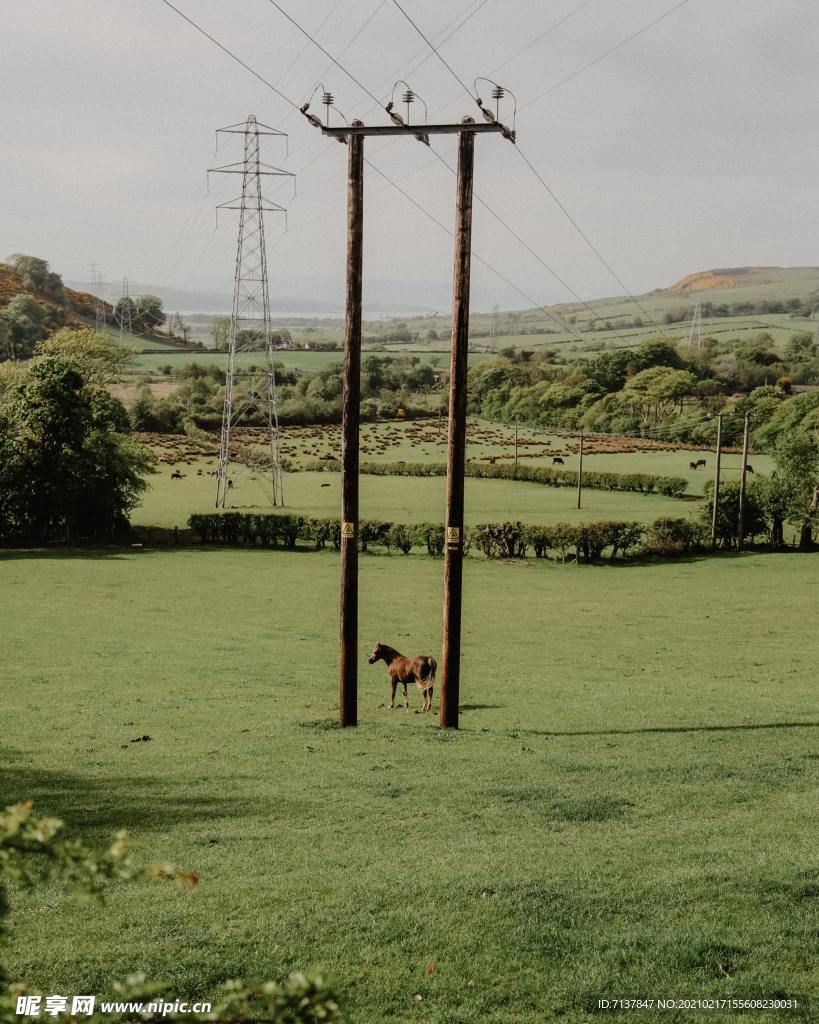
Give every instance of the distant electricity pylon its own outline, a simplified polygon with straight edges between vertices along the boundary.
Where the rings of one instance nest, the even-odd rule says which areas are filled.
[[[490,335],[490,348],[495,349],[496,345],[496,340],[498,321],[499,309],[499,305],[495,304],[492,308],[491,316]]]
[[[89,292],[94,300],[94,306],[95,332],[103,332],[107,320],[105,313],[105,307],[103,295],[103,284],[102,275],[93,261],[89,270],[90,283]]]
[[[242,195],[216,207],[240,211],[232,309],[228,341],[228,355],[217,483],[216,507],[224,507],[228,494],[241,474],[256,477],[274,506],[284,503],[265,240],[263,213],[267,211],[286,212],[284,208],[264,198],[261,179],[266,176],[294,176],[260,161],[260,135],[288,138],[285,134],[261,123],[251,114],[245,122],[218,129],[216,133],[242,134],[244,141],[244,160],[208,170],[213,172],[242,175]],[[262,419],[265,432],[264,444],[248,443],[237,444],[236,429],[242,420]],[[260,352],[265,363],[262,372],[243,371],[237,364],[237,352]]]
[[[122,282],[121,299],[118,304],[119,310],[117,318],[119,323],[120,333],[120,343],[123,342],[125,334],[134,335],[133,314],[133,304],[129,294],[129,287],[127,277],[123,277]]]
[[[692,318],[691,327],[689,338],[689,345],[702,350],[703,344],[702,321],[701,308],[701,304],[697,301]]]

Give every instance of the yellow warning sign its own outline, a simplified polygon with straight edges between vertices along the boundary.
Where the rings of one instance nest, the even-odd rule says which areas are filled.
[[[349,521],[345,521],[342,524],[341,536],[345,538],[353,538],[355,534],[354,523]]]
[[[460,539],[460,529],[457,527],[447,527],[447,542],[457,544]]]

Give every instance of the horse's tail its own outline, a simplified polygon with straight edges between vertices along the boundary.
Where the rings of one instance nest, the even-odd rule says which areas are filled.
[[[430,672],[427,681],[430,685],[434,684],[436,680],[437,662],[434,658],[430,656],[429,658]]]

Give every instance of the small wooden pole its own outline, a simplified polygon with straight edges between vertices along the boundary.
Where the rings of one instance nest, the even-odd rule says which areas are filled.
[[[577,497],[577,510],[581,509],[582,495],[583,455],[584,457],[584,436],[582,428],[579,435],[579,465],[578,474]]]
[[[721,446],[723,417],[721,413],[718,417],[716,447],[716,462],[712,513],[711,536],[711,549],[716,548],[717,538],[717,519],[720,485],[721,455]]]
[[[361,357],[362,275],[363,245],[363,151],[364,135],[348,136],[347,268],[342,427],[342,494],[339,701],[339,722],[342,727],[357,726],[358,566],[360,373]]]
[[[518,460],[518,425],[519,424],[515,423],[514,430],[514,464],[517,468]]]
[[[441,697],[440,702],[440,727],[457,729],[459,720],[459,706],[462,594],[467,370],[471,253],[472,199],[475,134],[465,129],[459,136],[454,277],[450,372],[444,588]],[[472,123],[472,118],[464,118],[464,124]]]
[[[740,480],[737,543],[738,550],[742,549],[744,542],[744,518],[746,486],[747,465],[749,441],[749,416],[747,412],[744,417],[742,462]]]

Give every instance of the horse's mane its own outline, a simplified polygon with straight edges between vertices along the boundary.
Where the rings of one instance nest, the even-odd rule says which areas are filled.
[[[387,663],[395,658],[403,657],[399,651],[389,645],[381,643],[380,646],[383,652],[391,656],[388,660]]]

